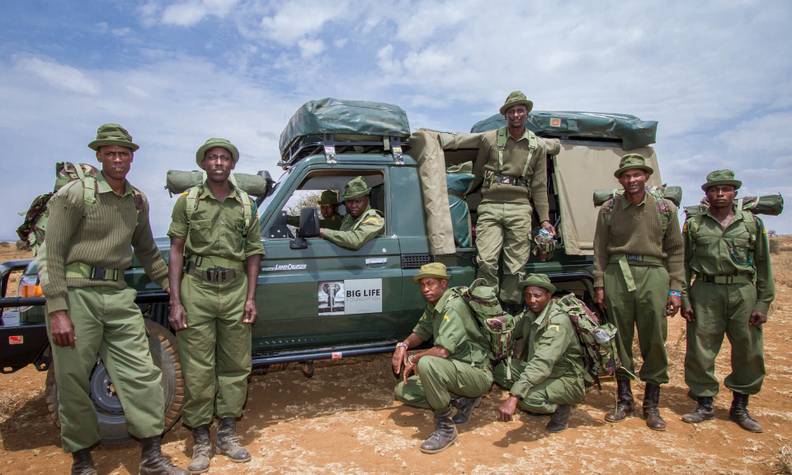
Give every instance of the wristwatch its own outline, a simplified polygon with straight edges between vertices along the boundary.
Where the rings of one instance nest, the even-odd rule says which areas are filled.
[[[408,346],[403,340],[395,345],[395,348],[402,348],[406,350],[410,348]]]

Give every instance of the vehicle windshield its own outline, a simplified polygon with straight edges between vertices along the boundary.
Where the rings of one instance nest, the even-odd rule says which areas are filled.
[[[276,183],[273,187],[271,191],[258,207],[259,210],[266,210],[276,195],[279,188],[279,185],[283,182],[290,172],[291,168],[283,173]]]

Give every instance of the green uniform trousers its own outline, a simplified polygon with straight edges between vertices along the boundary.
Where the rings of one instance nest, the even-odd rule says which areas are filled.
[[[731,373],[725,378],[725,387],[740,394],[753,395],[760,391],[765,374],[762,327],[749,325],[749,319],[756,301],[756,289],[753,284],[729,284],[725,285],[696,281],[691,288],[690,297],[696,320],[687,323],[687,346],[685,360],[685,379],[692,397],[713,397],[718,393],[719,384],[715,374],[715,361],[723,341],[724,333],[731,343]]]
[[[103,361],[123,408],[129,433],[138,438],[152,437],[164,432],[164,393],[161,384],[161,371],[154,365],[150,352],[143,316],[135,302],[136,292],[132,289],[115,289],[106,287],[68,288],[68,312],[74,327],[76,343],[74,348],[51,345],[54,372],[58,390],[59,416],[63,449],[71,453],[98,443],[100,437],[95,409],[89,394],[89,379],[97,360],[97,353]]]
[[[486,279],[488,285],[500,288],[500,299],[504,302],[512,304],[521,304],[522,296],[518,284],[523,275],[530,253],[532,209],[529,204],[500,203],[483,203],[479,205],[476,229],[477,235],[476,239],[478,271],[477,277]],[[504,268],[502,281],[499,286],[498,274],[501,251]]]
[[[489,391],[493,381],[491,372],[487,369],[474,367],[467,363],[455,360],[431,356],[424,356],[419,359],[417,366],[418,374],[409,377],[407,383],[399,382],[395,388],[395,398],[411,406],[431,409],[437,412],[445,411],[449,406],[452,395],[474,398],[484,395]]]
[[[247,289],[247,277],[239,272],[236,278],[226,283],[211,283],[190,275],[184,275],[181,287],[181,297],[187,316],[187,327],[177,333],[178,342],[186,393],[183,415],[184,424],[192,428],[212,423],[214,417],[240,417],[247,397],[247,379],[251,370],[251,325],[242,322]]]
[[[669,288],[669,277],[666,268],[657,266],[630,266],[636,288],[632,293],[627,290],[624,277],[618,263],[610,263],[606,268],[604,276],[604,286],[608,310],[618,330],[618,346],[621,362],[629,373],[635,374],[632,350],[634,331],[637,326],[640,353],[644,362],[638,375],[642,381],[658,385],[668,383],[668,358],[665,346],[667,335],[667,318],[665,314]],[[618,369],[616,377],[625,378],[631,377],[622,369]]]
[[[528,394],[518,402],[518,408],[535,414],[551,414],[555,412],[559,404],[575,405],[582,401],[585,395],[585,386],[583,378],[575,377],[563,377],[555,379],[548,379],[530,389]],[[504,389],[510,390],[527,363],[519,360],[512,360],[511,365],[511,379],[508,379],[505,364],[501,362],[492,370],[495,383]]]

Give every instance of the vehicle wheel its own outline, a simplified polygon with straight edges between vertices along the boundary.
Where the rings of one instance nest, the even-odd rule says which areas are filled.
[[[162,372],[161,384],[164,394],[165,406],[164,423],[166,432],[171,429],[180,417],[184,399],[184,386],[179,357],[176,347],[175,336],[165,328],[153,321],[145,320],[150,350],[154,363]],[[120,401],[115,394],[110,378],[101,360],[98,360],[90,378],[90,395],[96,411],[101,441],[106,444],[115,444],[122,443],[130,439]],[[57,388],[53,369],[55,362],[53,361],[47,373],[45,396],[50,416],[55,425],[59,427]]]

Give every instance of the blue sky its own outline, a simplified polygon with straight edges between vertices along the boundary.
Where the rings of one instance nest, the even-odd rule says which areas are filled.
[[[55,161],[96,161],[87,146],[100,122],[121,122],[141,146],[129,178],[150,197],[155,235],[166,232],[173,200],[163,189],[166,169],[194,169],[194,151],[208,136],[226,136],[239,146],[242,156],[237,171],[268,170],[277,177],[278,137],[289,116],[305,101],[328,96],[395,103],[406,109],[412,126],[461,131],[495,112],[510,90],[522,88],[540,110],[579,110],[628,113],[659,122],[657,148],[664,182],[684,186],[686,205],[700,199],[699,186],[708,170],[731,167],[744,182],[743,194],[792,194],[792,43],[787,29],[792,21],[792,1],[531,2],[465,0],[440,2],[194,0],[180,1],[57,1],[4,0],[0,25],[0,143],[5,150],[0,162],[0,239],[15,239],[14,230],[32,198],[52,187]],[[792,218],[765,218],[769,228],[792,234]]]

